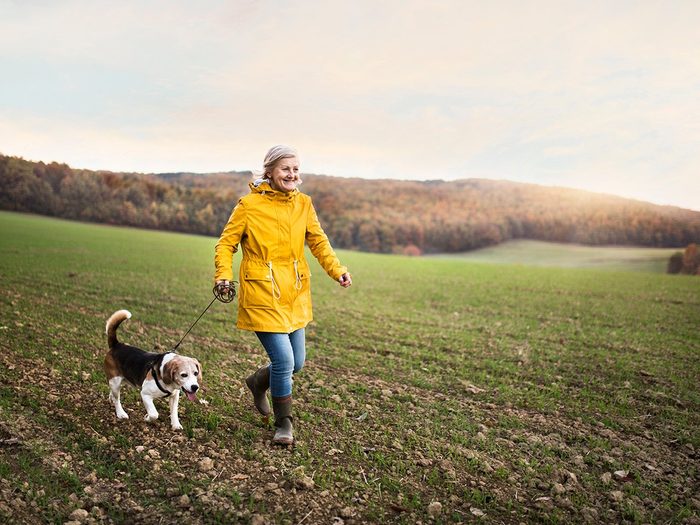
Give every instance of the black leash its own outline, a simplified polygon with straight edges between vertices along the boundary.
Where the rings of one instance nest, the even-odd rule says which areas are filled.
[[[204,310],[197,319],[190,327],[180,340],[174,347],[172,351],[176,351],[184,339],[190,332],[197,323],[204,315],[212,305],[217,300],[223,303],[229,303],[233,301],[236,295],[235,285],[236,281],[231,281],[226,292],[221,292],[216,285],[213,290],[214,297],[207,307]]]

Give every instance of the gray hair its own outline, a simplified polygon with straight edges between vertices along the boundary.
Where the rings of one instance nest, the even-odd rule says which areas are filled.
[[[297,151],[292,147],[284,145],[276,145],[269,149],[265,157],[263,165],[264,171],[262,177],[267,179],[269,174],[273,169],[277,162],[283,159],[293,157],[298,157]]]

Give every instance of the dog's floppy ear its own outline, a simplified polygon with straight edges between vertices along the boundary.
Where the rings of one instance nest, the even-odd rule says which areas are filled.
[[[163,375],[162,377],[165,384],[171,384],[175,382],[175,375],[177,372],[177,368],[176,359],[174,358],[166,363],[163,368]]]
[[[200,363],[197,359],[194,359],[194,361],[196,365],[198,373],[198,377],[201,382],[202,374],[202,367]]]

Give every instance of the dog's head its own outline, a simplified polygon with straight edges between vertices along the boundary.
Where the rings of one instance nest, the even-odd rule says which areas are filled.
[[[201,386],[202,374],[202,367],[198,360],[193,358],[177,355],[166,363],[163,368],[163,381],[169,384],[175,383],[182,389],[191,401],[196,401],[196,393]]]

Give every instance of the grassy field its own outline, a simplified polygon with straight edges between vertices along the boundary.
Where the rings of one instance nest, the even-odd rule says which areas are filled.
[[[297,444],[292,450],[269,447],[272,430],[257,417],[241,380],[266,360],[254,335],[234,329],[235,305],[214,304],[179,349],[203,362],[208,406],[180,401],[181,433],[170,430],[165,403],[157,404],[162,418],[148,425],[136,390],[127,390],[123,403],[131,419],[116,421],[101,366],[105,350],[104,321],[115,309],[128,308],[134,316],[120,331],[121,340],[147,349],[170,350],[211,299],[213,239],[78,223],[0,212],[0,522],[31,523],[235,523],[700,523],[700,278],[647,273],[482,264],[456,259],[410,258],[339,252],[353,274],[355,286],[344,291],[313,265],[315,321],[308,327],[308,362],[294,382]]]
[[[623,271],[636,271],[665,273],[669,257],[680,249],[611,246],[599,247],[528,240],[513,240],[491,247],[455,255],[439,257],[457,257],[473,262],[517,264],[529,266],[575,268],[590,268]]]

